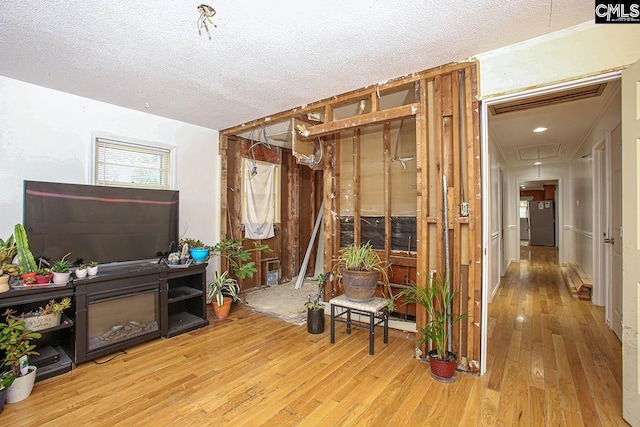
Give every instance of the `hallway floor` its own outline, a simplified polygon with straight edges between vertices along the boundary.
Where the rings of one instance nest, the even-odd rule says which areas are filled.
[[[495,405],[495,425],[536,425],[559,426],[565,425],[610,426],[628,425],[622,418],[621,371],[621,343],[604,322],[604,308],[594,306],[591,302],[575,299],[569,293],[560,275],[556,248],[521,246],[521,262],[511,264],[489,308],[488,350],[487,371],[488,382],[483,399],[483,405]]]

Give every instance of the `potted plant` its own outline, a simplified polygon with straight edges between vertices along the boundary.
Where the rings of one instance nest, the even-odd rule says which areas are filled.
[[[22,320],[26,328],[34,332],[56,326],[60,324],[62,312],[71,307],[71,301],[70,297],[65,297],[58,302],[54,299],[50,300],[45,306],[16,316],[12,310],[8,310],[5,314],[10,317]]]
[[[12,276],[17,276],[19,272],[19,266],[12,264],[13,260],[17,253],[17,249],[13,235],[5,240],[0,239],[0,293],[10,290],[9,283]]]
[[[211,250],[210,246],[205,244],[199,239],[187,238],[183,238],[180,242],[181,254],[181,258],[184,259],[186,258],[186,254],[189,253],[194,263],[198,264],[205,262],[209,259]]]
[[[251,258],[253,252],[260,251],[267,253],[272,253],[272,250],[266,245],[260,244],[254,241],[253,248],[248,249],[243,246],[246,239],[229,239],[225,238],[210,248],[210,255],[217,255],[225,259],[228,263],[230,269],[220,274],[216,274],[213,281],[209,283],[209,287],[208,294],[213,303],[213,296],[225,296],[225,292],[233,292],[235,295],[230,295],[229,305],[234,301],[238,300],[242,287],[238,280],[242,281],[253,276],[257,270],[255,263]],[[224,278],[222,281],[227,283],[229,289],[219,292],[216,288],[223,286],[215,284]],[[218,300],[222,304],[224,300]],[[195,245],[199,242],[195,240]],[[235,277],[231,277],[232,272]]]
[[[398,293],[396,298],[404,296],[407,302],[413,302],[425,308],[427,313],[427,324],[419,330],[421,345],[430,341],[436,350],[428,351],[428,355],[431,373],[436,379],[449,382],[454,377],[457,360],[457,356],[453,353],[448,351],[450,336],[450,328],[459,321],[467,317],[467,313],[459,314],[453,314],[451,307],[457,291],[451,289],[448,279],[443,280],[439,276],[435,275],[428,279],[428,283],[424,286],[412,285]]]
[[[29,248],[26,232],[22,224],[16,224],[14,228],[14,233],[20,273],[23,281],[25,285],[29,285],[35,283],[35,279],[37,267],[35,260]]]
[[[92,261],[88,264],[87,271],[88,276],[93,277],[91,276],[96,276],[98,271],[98,267],[99,263],[96,261]]]
[[[381,260],[378,254],[373,248],[370,241],[360,245],[352,244],[346,248],[342,248],[335,259],[334,270],[336,273],[336,277],[341,277],[345,295],[349,300],[357,302],[366,302],[372,300],[374,297],[380,275],[382,275],[384,282],[388,281],[386,271],[390,264]]]
[[[224,319],[228,316],[232,302],[239,299],[240,287],[234,278],[229,277],[229,272],[227,271],[220,273],[216,271],[214,274],[214,279],[208,283],[208,297],[211,301],[215,314],[218,319]]]
[[[50,264],[44,259],[40,258],[38,262],[38,268],[36,271],[36,284],[49,284],[53,275],[50,268]],[[46,264],[46,267],[43,267],[42,264]]]
[[[320,334],[324,332],[325,321],[324,312],[324,304],[320,300],[320,292],[313,298],[308,294],[308,301],[304,304],[307,309],[307,329],[308,333],[315,334]]]
[[[10,369],[4,369],[4,362],[0,367],[0,415],[3,411],[4,405],[6,399],[6,395],[9,388],[15,380],[16,376]]]
[[[46,284],[50,283],[53,276],[53,274],[50,268],[44,267],[42,268],[38,268],[36,271],[36,284]]]
[[[87,269],[87,265],[83,263],[84,264],[81,264],[75,269],[74,274],[77,278],[86,278],[87,276],[88,271]]]
[[[0,350],[5,352],[4,366],[10,368],[15,379],[7,391],[6,400],[7,403],[14,403],[26,399],[31,393],[36,375],[36,366],[28,366],[28,355],[39,354],[34,351],[35,345],[31,344],[32,340],[41,338],[41,334],[37,332],[33,332],[26,328],[23,321],[12,317],[6,313],[6,322],[0,323]]]
[[[62,259],[55,261],[52,268],[53,276],[53,282],[56,284],[64,284],[68,282],[70,277],[70,270],[72,263],[65,258],[71,254],[67,253]]]

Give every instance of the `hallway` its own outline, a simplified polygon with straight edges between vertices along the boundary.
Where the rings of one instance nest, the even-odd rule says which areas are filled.
[[[511,264],[489,308],[487,373],[488,381],[482,405],[490,401],[496,406],[496,425],[536,425],[559,426],[566,425],[609,426],[628,425],[622,418],[621,371],[621,343],[604,322],[604,308],[593,306],[591,302],[575,299],[569,293],[560,274],[555,247],[520,246],[521,262]]]

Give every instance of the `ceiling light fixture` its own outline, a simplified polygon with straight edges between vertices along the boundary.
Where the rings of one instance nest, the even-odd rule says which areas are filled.
[[[212,24],[215,28],[216,26],[211,19],[216,13],[215,9],[208,5],[202,4],[197,7],[197,9],[200,15],[199,16],[197,22],[198,31],[200,36],[202,35],[202,29],[204,29],[208,36],[209,40],[211,40],[211,37],[207,23]]]
[[[548,129],[545,127],[538,127],[532,130],[534,131],[532,132],[536,133],[540,133],[545,131]]]

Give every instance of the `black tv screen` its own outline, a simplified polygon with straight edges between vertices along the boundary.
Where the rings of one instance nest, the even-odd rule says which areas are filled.
[[[30,248],[35,258],[42,257],[51,261],[59,260],[70,251],[69,260],[77,263],[95,261],[103,263],[148,259],[164,255],[171,249],[175,250],[178,239],[179,191],[157,190],[25,181],[24,186],[24,223]]]

